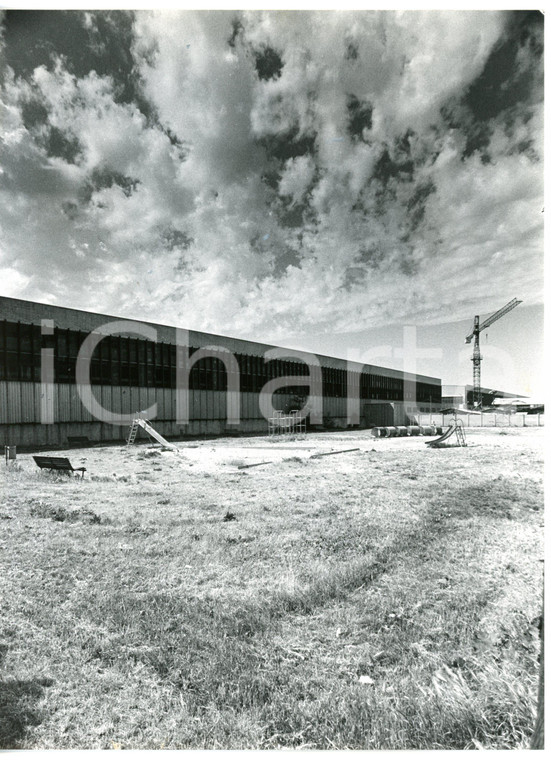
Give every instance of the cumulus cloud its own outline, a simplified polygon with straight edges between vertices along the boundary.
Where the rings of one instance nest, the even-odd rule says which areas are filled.
[[[284,168],[279,185],[279,194],[283,196],[290,195],[295,204],[302,200],[305,193],[311,184],[315,171],[315,165],[312,157],[306,156],[298,156],[287,161]]]
[[[510,14],[498,12],[162,12],[140,12],[133,17],[130,56],[141,100],[122,97],[118,72],[76,74],[66,56],[35,67],[29,75],[8,69],[3,83],[0,194],[1,267],[18,272],[12,287],[24,296],[271,341],[303,331],[346,331],[385,324],[460,319],[508,301],[512,288],[527,301],[541,300],[542,114],[540,35],[538,24],[526,24],[522,35]],[[86,13],[79,22],[98,46],[98,15]],[[510,62],[505,75],[494,72],[500,54]],[[453,289],[453,314],[447,303]],[[483,103],[482,88],[492,95]]]

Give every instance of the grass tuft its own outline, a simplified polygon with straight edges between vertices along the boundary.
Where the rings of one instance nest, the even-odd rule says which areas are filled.
[[[31,505],[30,512],[31,516],[37,517],[48,518],[56,522],[83,522],[87,524],[100,524],[102,521],[101,517],[92,510],[87,508],[78,508],[73,510],[69,510],[61,506],[54,506],[40,502]]]

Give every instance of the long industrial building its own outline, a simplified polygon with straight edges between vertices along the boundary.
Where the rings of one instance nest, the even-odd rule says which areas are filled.
[[[130,419],[137,413],[144,413],[164,437],[176,437],[268,432],[267,402],[284,412],[305,398],[313,425],[340,427],[407,423],[416,412],[436,410],[441,407],[441,381],[436,378],[285,349],[259,343],[161,325],[15,299],[0,296],[0,434],[3,445],[36,446],[64,446],[73,439],[84,438],[95,442],[125,440]],[[279,377],[285,385],[269,392]],[[181,378],[185,379],[185,392],[181,392]]]

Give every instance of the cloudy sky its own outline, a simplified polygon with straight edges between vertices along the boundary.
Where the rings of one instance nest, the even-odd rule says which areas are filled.
[[[419,345],[434,354],[417,360],[416,370],[458,383],[471,380],[471,364],[462,342],[475,314],[488,315],[516,296],[524,302],[483,336],[482,385],[508,383],[516,393],[539,391],[543,284],[543,17],[539,12],[204,11],[124,12],[7,11],[0,16],[0,293],[7,295],[368,360],[400,368],[403,326],[416,326]]]

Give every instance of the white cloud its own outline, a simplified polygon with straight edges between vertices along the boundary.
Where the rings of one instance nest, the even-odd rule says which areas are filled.
[[[12,267],[6,267],[4,268],[0,268],[0,281],[2,284],[4,294],[10,297],[19,297],[25,290],[29,283],[29,278],[20,273],[18,270]]]
[[[309,186],[313,178],[315,170],[314,160],[310,157],[301,156],[287,160],[279,185],[279,191],[280,195],[292,195],[293,203],[297,203],[301,201]]]
[[[470,316],[474,299],[491,307],[508,299],[512,283],[536,301],[541,291],[542,194],[541,163],[542,108],[535,92],[529,121],[521,108],[513,123],[497,117],[489,124],[489,163],[477,151],[465,157],[466,133],[445,125],[440,111],[452,95],[457,102],[481,70],[506,27],[503,13],[247,12],[239,15],[242,29],[229,47],[235,13],[138,13],[133,55],[148,98],[178,143],[130,104],[116,101],[116,77],[73,76],[60,61],[53,72],[40,66],[28,81],[8,79],[4,89],[0,225],[4,251],[0,266],[19,272],[15,287],[28,298],[55,297],[60,303],[269,340],[306,330],[342,331],[417,319],[428,322]],[[79,143],[74,162],[48,154],[45,141],[51,126]],[[283,65],[279,78],[258,79],[254,56],[269,47],[278,54]],[[279,159],[265,148],[292,130],[309,148]],[[23,104],[31,98],[40,101],[49,116],[40,131],[24,127]],[[358,103],[359,124],[350,129],[351,102]],[[101,172],[116,173],[121,183],[97,180]],[[517,71],[529,66],[526,49],[517,60]],[[533,156],[517,147],[533,141]],[[391,172],[380,169],[383,160],[390,161]]]

